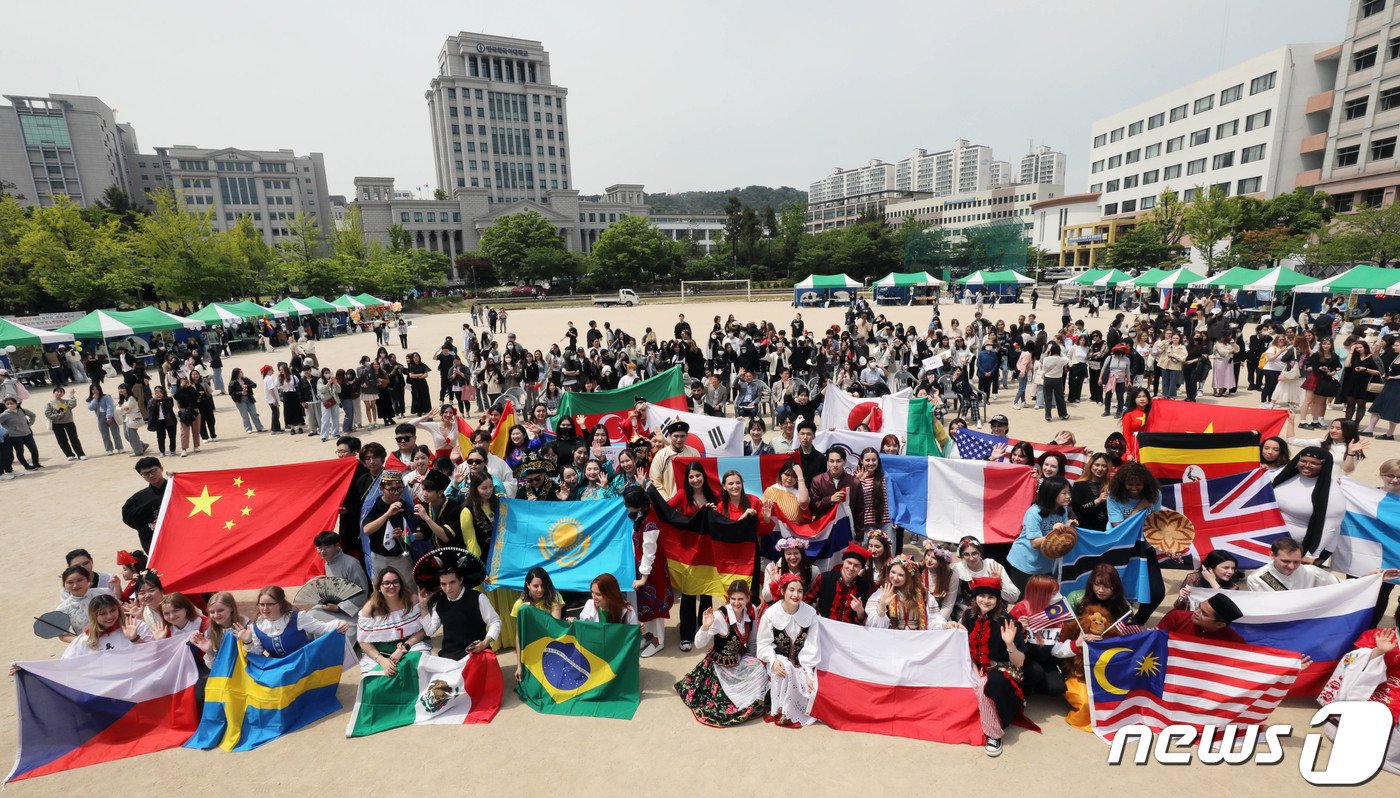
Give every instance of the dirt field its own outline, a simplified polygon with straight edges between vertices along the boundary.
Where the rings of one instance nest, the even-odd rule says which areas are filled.
[[[1290,701],[1273,720],[1295,726],[1282,765],[1173,768],[1105,765],[1108,745],[1063,723],[1063,701],[1034,698],[1026,711],[1044,732],[1010,731],[1002,757],[988,760],[980,747],[948,746],[888,737],[836,732],[820,725],[792,732],[758,722],[725,731],[696,724],[671,687],[704,652],[680,653],[673,628],[665,651],[642,663],[643,703],[631,722],[536,715],[511,693],[514,652],[502,652],[508,692],[496,721],[484,726],[409,728],[351,741],[343,737],[358,678],[347,671],[339,695],[347,710],[254,752],[242,754],[174,750],[13,784],[13,795],[90,795],[135,788],[163,794],[240,795],[269,791],[364,794],[369,783],[381,789],[504,795],[712,795],[719,793],[818,795],[874,790],[891,796],[976,787],[998,793],[1021,788],[1039,795],[1076,795],[1110,786],[1127,794],[1297,795],[1308,787],[1298,773],[1298,757],[1314,704]],[[114,571],[116,550],[137,547],[136,536],[119,521],[123,500],[143,486],[128,455],[103,456],[93,414],[80,408],[77,426],[90,460],[67,463],[41,420],[36,433],[45,469],[0,485],[0,537],[20,555],[19,568],[0,590],[0,599],[9,609],[0,620],[10,661],[57,657],[62,644],[33,637],[30,618],[55,606],[64,551],[80,546],[91,549],[101,571]],[[644,305],[632,309],[547,308],[510,311],[509,326],[532,351],[561,339],[568,320],[584,330],[591,318],[639,336],[650,325],[666,338],[681,311],[701,337],[716,314],[768,319],[785,327],[795,312],[786,302],[747,303]],[[166,459],[167,470],[203,470],[332,458],[334,445],[310,436],[245,435],[229,399],[217,396],[219,439],[188,459]],[[1011,416],[1013,436],[1044,442],[1062,427],[1074,430],[1080,443],[1097,448],[1117,424],[1088,401],[1070,407],[1071,422],[1046,424],[1038,410],[1011,411],[1011,394],[1002,394],[991,409]],[[460,341],[465,313],[414,318],[408,351],[433,352],[447,334]],[[345,368],[375,349],[369,334],[343,336],[317,344],[322,365]],[[12,679],[0,688],[0,760],[10,762],[17,742]],[[1355,476],[1375,485],[1377,464],[1400,453],[1400,444],[1378,441]],[[251,371],[286,357],[285,351],[238,354],[225,360],[225,375],[235,366]],[[841,323],[841,310],[803,310],[809,330]],[[926,326],[929,308],[882,309],[891,319]],[[1395,796],[1400,779],[1383,773],[1359,791]],[[1030,311],[1026,303],[993,309],[988,316],[1011,320]],[[972,308],[943,305],[943,320],[971,321]],[[1060,308],[1041,303],[1040,318],[1057,326]],[[363,435],[393,448],[391,431],[382,428]],[[1258,397],[1241,394],[1230,400],[1200,399],[1255,406]],[[1089,325],[1103,329],[1113,317],[1107,312]],[[28,406],[41,415],[43,403],[38,392]]]

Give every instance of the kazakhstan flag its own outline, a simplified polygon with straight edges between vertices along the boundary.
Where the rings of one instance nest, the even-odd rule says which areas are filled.
[[[200,749],[219,747],[227,751],[247,751],[304,727],[340,709],[342,705],[336,695],[345,656],[345,637],[338,631],[317,638],[289,656],[278,658],[250,655],[236,639],[227,636],[209,675],[205,690],[205,702],[198,729],[184,747]]]
[[[540,713],[631,719],[640,701],[639,675],[640,627],[632,624],[577,621],[567,624],[526,604],[519,609],[518,632],[523,677],[514,689],[522,701]]]
[[[521,589],[528,571],[535,566],[544,567],[558,590],[587,592],[594,577],[604,573],[612,574],[626,590],[636,578],[636,565],[632,540],[633,524],[622,501],[618,499],[563,502],[502,499],[488,563],[487,590],[499,588]]]

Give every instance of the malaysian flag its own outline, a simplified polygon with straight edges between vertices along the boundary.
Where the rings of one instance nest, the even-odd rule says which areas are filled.
[[[1105,632],[1117,630],[1123,635],[1132,635],[1144,631],[1144,628],[1137,624],[1133,618],[1134,613],[1131,610],[1118,619]]]
[[[1048,606],[1042,611],[1028,616],[1021,620],[1026,631],[1032,633],[1039,632],[1045,629],[1063,624],[1066,620],[1073,617],[1071,609],[1066,599],[1062,598]]]
[[[1253,725],[1263,723],[1288,692],[1303,666],[1298,653],[1267,648],[1189,638],[1158,631],[1148,631],[1129,636],[1087,642],[1084,653],[1093,731],[1109,741],[1120,728],[1140,723],[1157,732],[1174,723],[1200,727],[1234,724]]]
[[[954,433],[953,438],[958,447],[958,452],[963,459],[985,460],[992,456],[994,446],[1001,443],[1008,449],[1020,441],[1016,439],[979,432],[964,428]],[[1032,446],[1036,458],[1047,452],[1057,452],[1066,458],[1066,479],[1073,481],[1080,477],[1089,457],[1084,446],[1065,446],[1027,441]]]
[[[1191,549],[1181,555],[1173,556],[1159,553],[1159,561],[1166,567],[1196,568],[1207,554],[1216,549],[1224,550],[1238,558],[1240,570],[1264,567],[1271,561],[1270,545],[1276,539],[1288,533],[1275,499],[1269,474],[1260,468],[1252,471],[1204,480],[1184,482],[1163,487],[1162,498],[1163,507],[1184,514],[1195,526],[1195,538]]]

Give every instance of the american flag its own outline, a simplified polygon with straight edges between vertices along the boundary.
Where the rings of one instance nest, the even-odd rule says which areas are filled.
[[[1156,732],[1173,723],[1200,727],[1232,724],[1253,725],[1263,723],[1282,700],[1301,671],[1300,655],[1276,649],[1188,638],[1161,631],[1148,631],[1133,635],[1088,642],[1084,654],[1094,732],[1109,741],[1121,727],[1142,723]]]
[[[998,443],[1010,448],[1020,440],[979,432],[965,428],[957,431],[953,437],[958,447],[958,451],[962,459],[985,460],[991,456],[993,447]],[[1065,446],[1034,442],[1029,442],[1037,459],[1045,452],[1058,452],[1066,458],[1066,478],[1072,481],[1080,477],[1089,457],[1084,446]]]
[[[1207,554],[1216,549],[1221,549],[1235,556],[1241,569],[1265,567],[1271,560],[1270,543],[1288,533],[1272,491],[1272,483],[1266,471],[1258,469],[1243,473],[1203,480],[1185,482],[1163,487],[1162,502],[1164,508],[1174,510],[1186,516],[1195,525],[1195,538],[1191,549],[1178,557],[1159,553],[1159,560],[1163,565],[1196,568]]]
[[[1035,633],[1051,627],[1060,625],[1073,616],[1069,604],[1064,597],[1046,607],[1043,611],[1028,616],[1022,620],[1023,625],[1027,632]]]

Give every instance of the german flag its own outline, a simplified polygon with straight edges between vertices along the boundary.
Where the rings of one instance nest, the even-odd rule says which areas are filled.
[[[680,513],[663,501],[653,487],[648,492],[652,500],[653,514],[660,531],[658,546],[666,559],[671,583],[677,592],[692,595],[725,595],[729,584],[736,579],[752,580],[755,565],[756,547],[760,538],[759,519],[753,517],[733,521],[705,507],[690,517]]]
[[[1260,437],[1258,432],[1237,432],[1206,434],[1196,433],[1164,433],[1142,432],[1137,435],[1138,458],[1160,481],[1173,483],[1191,479],[1210,479],[1239,473],[1258,468]]]

